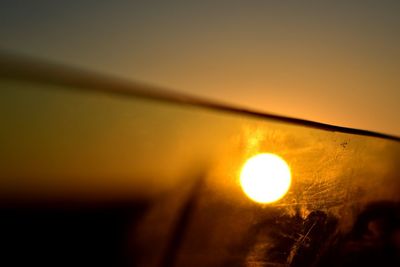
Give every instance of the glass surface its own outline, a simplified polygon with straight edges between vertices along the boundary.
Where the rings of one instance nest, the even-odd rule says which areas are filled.
[[[1,227],[8,253],[31,254],[30,262],[46,264],[57,262],[135,266],[354,266],[355,262],[394,261],[399,260],[400,142],[393,140],[320,129],[224,110],[148,97],[85,90],[84,86],[51,83],[5,77],[0,79],[0,194],[3,218]],[[244,193],[240,181],[240,173],[246,160],[261,153],[271,153],[284,159],[291,171],[291,182],[288,192],[277,201],[266,204],[256,203]],[[12,258],[17,263],[27,259]]]

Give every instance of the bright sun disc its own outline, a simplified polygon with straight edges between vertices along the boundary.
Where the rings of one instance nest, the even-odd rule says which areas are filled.
[[[268,153],[263,153],[254,156],[247,160],[241,171],[240,178],[240,182],[243,190],[248,197],[256,202],[263,203],[269,203],[274,202],[282,198],[288,192],[291,182],[291,173],[290,168],[284,159],[274,154]]]

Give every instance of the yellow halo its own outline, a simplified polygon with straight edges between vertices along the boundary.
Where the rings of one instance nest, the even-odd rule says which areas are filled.
[[[240,183],[245,194],[251,199],[259,203],[272,203],[282,198],[286,194],[290,187],[291,183],[291,173],[290,168],[284,159],[283,159],[277,155],[270,153],[261,153],[249,158],[245,163],[241,171],[240,178]]]

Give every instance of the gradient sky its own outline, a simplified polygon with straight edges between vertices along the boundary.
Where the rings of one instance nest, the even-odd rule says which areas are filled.
[[[141,81],[170,88],[178,91],[256,110],[333,124],[382,132],[400,136],[400,119],[398,106],[400,97],[400,1],[294,1],[196,1],[77,1],[14,1],[1,1],[0,8],[0,50],[18,52],[136,81]]]

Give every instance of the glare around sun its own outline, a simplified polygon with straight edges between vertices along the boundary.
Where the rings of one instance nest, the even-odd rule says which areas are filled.
[[[240,183],[245,194],[254,201],[260,203],[272,203],[282,198],[286,194],[290,187],[291,183],[291,171],[286,161],[277,155],[270,153],[261,153],[249,158],[244,164],[240,174]]]

